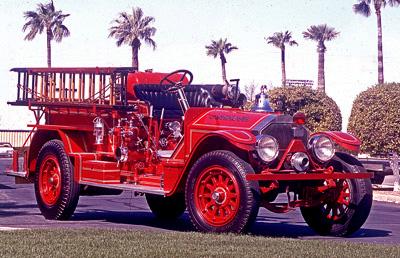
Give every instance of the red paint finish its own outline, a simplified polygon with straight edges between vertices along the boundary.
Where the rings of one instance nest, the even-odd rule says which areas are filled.
[[[202,108],[201,115],[197,116],[194,120],[192,124],[191,128],[211,130],[220,130],[224,129],[229,130],[234,130],[236,129],[249,131],[260,122],[272,114],[264,113],[247,112],[239,109],[210,108],[208,109]],[[188,111],[186,117],[190,116],[193,114]]]
[[[196,207],[196,210],[200,211],[199,216],[203,218],[209,224],[216,226],[224,226],[234,219],[239,209],[240,203],[240,189],[235,178],[229,170],[220,166],[211,166],[202,171],[199,175],[198,179],[196,180],[194,192],[194,199]]]
[[[311,173],[297,174],[299,173],[274,173],[248,174],[246,177],[247,180],[258,181],[282,180],[284,181],[299,180],[317,180],[338,179],[356,179],[371,178],[374,174],[366,172],[360,173],[348,173],[334,172],[329,174],[327,173],[314,173],[312,170]]]
[[[120,183],[120,179],[121,169],[118,167],[116,162],[109,162],[97,160],[87,160],[82,163],[81,180],[84,182],[89,182],[107,184],[116,184]]]
[[[136,99],[135,93],[134,90],[135,85],[140,84],[160,84],[160,81],[169,73],[147,72],[137,72],[133,73],[128,73],[127,92],[128,96],[132,98],[132,99]],[[170,77],[171,80],[175,80],[177,81],[181,79],[179,74]],[[183,81],[184,85],[188,81],[187,78],[184,78]],[[167,80],[162,84],[168,84]]]
[[[296,112],[293,117],[293,122],[298,125],[304,125],[306,122],[306,117],[304,113],[302,112]]]
[[[61,191],[61,184],[62,176],[61,178],[60,166],[57,157],[54,155],[47,155],[43,161],[40,167],[39,176],[39,189],[40,195],[43,201],[46,205],[51,206],[55,204],[59,198]]]
[[[349,181],[341,179],[343,180],[337,180],[339,181],[335,183],[338,187],[336,191],[336,198],[333,198],[326,200],[326,205],[322,206],[324,210],[323,214],[326,214],[327,219],[331,220],[336,221],[340,220],[346,213],[347,209],[349,208],[351,197],[351,193],[348,182]]]

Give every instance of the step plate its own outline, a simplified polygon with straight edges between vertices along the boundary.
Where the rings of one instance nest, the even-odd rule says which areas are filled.
[[[165,196],[166,192],[162,189],[160,187],[146,186],[130,184],[101,184],[90,182],[85,181],[81,181],[80,184],[85,185],[100,187],[112,189],[117,189],[122,190],[133,191],[141,193],[147,193]]]
[[[7,170],[6,169],[5,174],[9,176],[21,177],[26,178],[28,174],[26,171],[17,171]]]

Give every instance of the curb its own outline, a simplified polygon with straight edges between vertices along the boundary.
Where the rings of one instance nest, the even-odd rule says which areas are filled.
[[[385,202],[389,202],[393,203],[400,204],[400,192],[386,191],[378,190],[374,190],[373,193],[373,200],[378,201]]]

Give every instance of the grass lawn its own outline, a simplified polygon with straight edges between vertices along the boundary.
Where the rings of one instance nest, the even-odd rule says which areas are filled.
[[[327,241],[299,240],[280,238],[271,238],[246,235],[218,235],[189,232],[160,232],[116,230],[78,229],[74,230],[62,229],[53,229],[49,230],[30,230],[0,231],[0,257],[331,257],[400,257],[400,246],[371,244],[361,244],[338,241]]]

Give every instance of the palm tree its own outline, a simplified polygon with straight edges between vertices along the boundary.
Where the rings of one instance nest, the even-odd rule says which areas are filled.
[[[221,61],[222,75],[223,82],[224,84],[228,84],[226,74],[226,70],[225,65],[227,62],[225,54],[229,54],[232,51],[238,49],[237,47],[228,42],[226,38],[223,40],[222,38],[217,41],[213,40],[212,40],[210,45],[205,46],[207,50],[206,54],[215,58],[219,56]]]
[[[286,87],[286,80],[285,59],[285,45],[288,44],[291,46],[298,45],[298,43],[294,40],[292,38],[291,32],[287,31],[283,32],[276,32],[271,36],[267,38],[265,38],[268,44],[272,44],[274,46],[281,49],[281,60],[282,80],[282,85]]]
[[[393,7],[400,6],[400,0],[357,0],[360,2],[353,5],[353,11],[366,17],[369,17],[371,13],[371,5],[374,4],[375,12],[377,17],[378,39],[378,84],[384,84],[383,59],[383,50],[382,35],[381,12],[381,8],[386,6],[388,4]]]
[[[307,30],[303,32],[303,38],[313,40],[317,42],[318,62],[318,84],[317,89],[325,94],[325,74],[324,67],[325,59],[324,55],[326,51],[325,41],[329,41],[334,39],[340,34],[332,27],[330,27],[325,24],[320,25],[314,25],[310,26]]]
[[[39,3],[36,11],[28,11],[24,12],[24,17],[27,21],[22,28],[23,32],[29,30],[28,34],[26,35],[24,39],[29,41],[34,39],[38,33],[41,34],[45,29],[47,37],[47,61],[48,67],[51,67],[51,41],[54,40],[57,42],[61,42],[64,37],[67,37],[71,34],[67,27],[63,25],[64,19],[71,14],[62,14],[62,10],[56,11],[52,0],[50,2],[45,4]]]
[[[155,50],[156,48],[156,43],[152,38],[156,32],[156,28],[150,25],[155,21],[155,18],[150,16],[145,16],[141,8],[137,7],[138,8],[132,7],[132,15],[125,12],[121,12],[118,18],[112,21],[116,24],[110,28],[110,33],[108,37],[113,37],[117,40],[116,43],[119,48],[123,43],[131,46],[132,54],[132,66],[137,72],[139,69],[139,65],[138,52],[140,48],[143,41]]]

